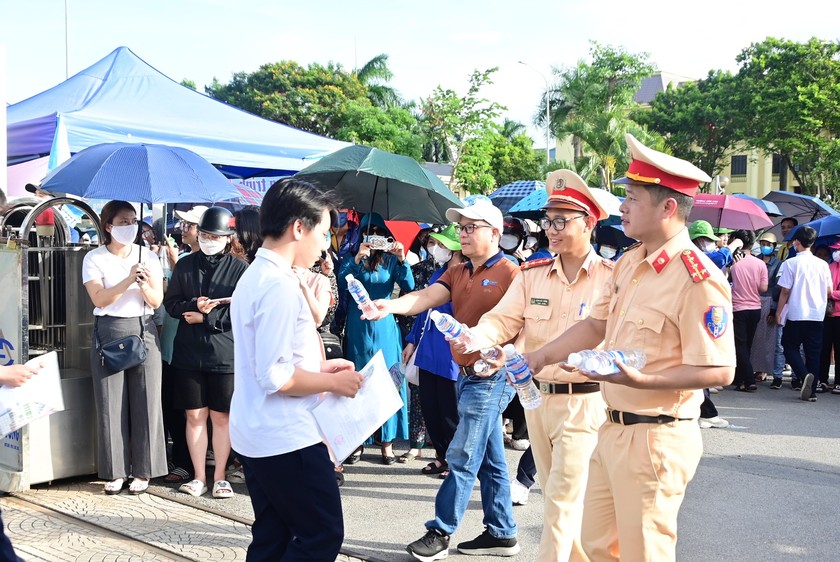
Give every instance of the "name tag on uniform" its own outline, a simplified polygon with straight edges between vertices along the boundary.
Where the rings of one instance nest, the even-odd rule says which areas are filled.
[[[536,298],[531,298],[530,300],[530,304],[535,305],[545,306],[549,306],[549,301],[548,299]]]

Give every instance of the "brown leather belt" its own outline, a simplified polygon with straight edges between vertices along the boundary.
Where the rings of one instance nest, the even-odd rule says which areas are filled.
[[[664,415],[653,416],[639,415],[627,412],[612,410],[607,410],[608,418],[611,422],[624,425],[633,425],[642,423],[653,424],[665,424],[680,421],[690,421],[694,418],[680,418]]]
[[[554,383],[535,381],[542,394],[568,394],[591,393],[600,391],[600,384],[595,382],[579,383]]]
[[[459,366],[459,372],[461,375],[468,376],[475,376],[475,372],[472,366]]]

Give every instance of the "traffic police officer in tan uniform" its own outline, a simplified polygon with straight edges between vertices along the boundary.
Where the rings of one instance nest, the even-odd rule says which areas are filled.
[[[644,351],[647,365],[637,369],[618,362],[619,372],[613,375],[586,375],[603,383],[602,390],[608,409],[590,465],[583,515],[582,542],[586,553],[592,561],[620,560],[664,562],[675,559],[678,513],[688,482],[692,479],[702,453],[702,441],[697,421],[704,388],[732,383],[735,359],[730,288],[722,274],[691,242],[685,226],[699,183],[711,180],[704,172],[686,161],[652,150],[627,134],[632,160],[625,178],[616,181],[626,184],[627,196],[621,207],[624,232],[641,243],[624,254],[614,268],[611,293],[594,306],[588,318],[576,324],[548,345],[525,357],[534,370],[565,360],[571,352],[594,348],[603,340],[606,349]]]
[[[546,187],[550,193],[541,225],[549,240],[549,248],[557,257],[526,262],[522,267],[523,274],[516,278],[498,305],[483,315],[477,326],[472,329],[481,348],[499,344],[519,335],[515,344],[519,351],[534,351],[575,323],[586,318],[595,303],[610,292],[614,262],[599,257],[590,244],[591,235],[597,221],[607,218],[608,214],[599,204],[582,178],[570,170],[557,170],[548,177]],[[554,363],[534,374],[544,400],[538,408],[525,411],[538,476],[544,495],[544,523],[537,561],[546,562],[587,560],[580,543],[580,532],[589,460],[597,442],[598,429],[605,420],[605,404],[600,393],[600,384]]]

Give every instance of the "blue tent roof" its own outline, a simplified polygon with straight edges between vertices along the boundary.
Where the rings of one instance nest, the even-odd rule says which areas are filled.
[[[212,163],[232,170],[243,177],[271,170],[285,172],[297,172],[315,159],[344,147],[348,144],[263,119],[180,85],[143,61],[126,47],[119,47],[106,57],[57,86],[7,108],[9,161],[22,160],[59,151],[74,153],[93,145],[108,142],[128,142],[166,144],[183,147],[197,153]]]

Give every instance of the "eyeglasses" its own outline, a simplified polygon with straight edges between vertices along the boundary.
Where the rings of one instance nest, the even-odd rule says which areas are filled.
[[[216,241],[221,240],[226,238],[226,236],[220,235],[215,235],[203,232],[199,232],[198,235],[199,238],[202,239],[209,241]]]
[[[185,221],[181,221],[179,225],[181,230],[184,231],[189,230],[192,228],[197,226],[197,224],[195,223]]]
[[[550,219],[545,217],[540,220],[540,225],[543,230],[547,230],[551,227],[558,231],[563,231],[565,228],[567,223],[573,220],[581,218],[588,215],[578,215],[570,218],[562,219],[564,218]]]
[[[459,225],[455,224],[454,228],[456,233],[459,234],[463,231],[468,235],[472,235],[476,228],[494,228],[489,225],[483,225],[477,224],[471,223],[473,224]]]

